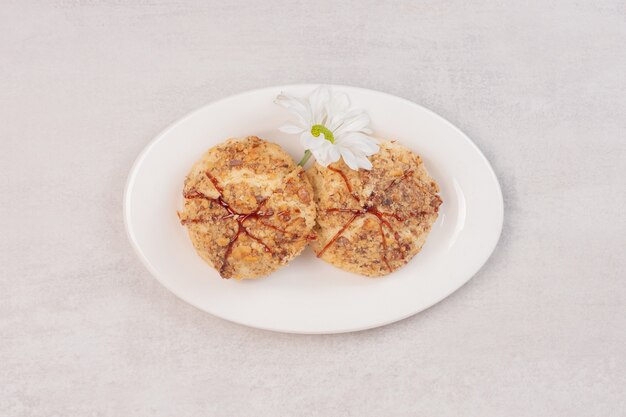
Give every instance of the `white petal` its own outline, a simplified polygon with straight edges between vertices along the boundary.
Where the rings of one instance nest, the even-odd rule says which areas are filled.
[[[326,157],[327,161],[329,161],[329,165],[331,163],[337,162],[340,158],[341,157],[340,153],[338,149],[335,145],[331,144],[327,147],[326,152],[327,152]]]
[[[328,117],[325,124],[327,128],[334,132],[336,130],[345,122],[346,115],[350,114],[349,107],[349,100],[347,95],[343,94],[334,94],[329,102],[327,106],[327,111]]]
[[[321,136],[317,137],[313,136],[310,131],[304,131],[300,137],[300,142],[304,149],[312,150],[317,149],[324,146],[325,142],[329,144],[331,143],[327,141]]]
[[[348,96],[344,93],[336,93],[331,95],[330,99],[327,105],[327,111],[329,115],[338,115],[346,113],[349,109],[350,103]]]
[[[328,87],[322,85],[314,90],[310,95],[308,99],[309,106],[312,112],[312,124],[324,124],[326,117],[326,107],[328,102],[330,98],[330,91]]]
[[[357,163],[359,168],[362,168],[366,170],[371,170],[372,168],[372,164],[370,160],[365,156],[364,155],[362,156],[357,156]]]
[[[349,168],[353,170],[358,170],[358,164],[356,154],[355,156],[353,152],[351,152],[349,148],[341,147],[339,147],[339,150],[344,161]]]
[[[379,151],[379,146],[376,141],[376,140],[366,135],[359,133],[350,133],[341,137],[336,139],[336,143],[341,147],[349,148],[353,153],[357,154],[361,154],[368,156],[375,154]]]
[[[329,142],[330,141],[323,140],[324,144],[315,149],[310,149],[319,164],[325,167],[334,162],[338,161],[341,156],[339,151],[336,146]]]
[[[292,134],[296,134],[301,133],[306,130],[306,129],[300,126],[293,124],[286,124],[278,128],[280,131],[285,133]]]
[[[368,115],[362,111],[352,111],[348,114],[344,116],[343,122],[337,129],[333,131],[336,135],[340,136],[349,132],[355,132],[362,131],[365,129],[369,131],[368,126],[370,122],[370,119]]]
[[[311,125],[312,114],[310,106],[308,102],[289,95],[284,93],[280,93],[273,102],[284,107],[293,114],[297,116],[300,124],[305,125]]]

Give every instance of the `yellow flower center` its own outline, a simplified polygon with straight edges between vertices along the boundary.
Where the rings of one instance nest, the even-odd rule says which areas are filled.
[[[332,143],[334,143],[334,136],[332,132],[324,126],[322,125],[316,124],[318,125],[313,125],[311,128],[311,134],[315,137],[319,137],[321,133],[322,134],[323,134],[325,139]]]

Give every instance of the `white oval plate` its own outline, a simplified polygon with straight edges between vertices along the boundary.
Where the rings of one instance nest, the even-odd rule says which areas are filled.
[[[355,106],[365,109],[371,118],[371,126],[378,137],[397,140],[422,156],[428,170],[440,186],[443,201],[438,218],[422,251],[403,268],[384,278],[372,279],[345,272],[317,259],[310,248],[286,266],[264,279],[239,281],[223,279],[197,256],[184,227],[180,225],[176,212],[182,205],[182,184],[191,166],[207,149],[231,137],[254,135],[279,144],[298,161],[303,153],[297,137],[279,132],[278,127],[291,117],[285,110],[272,102],[281,91],[304,97],[317,86],[310,85],[289,85],[250,91],[220,100],[197,110],[172,125],[154,139],[140,154],[131,170],[125,190],[124,215],[128,236],[142,262],[161,283],[180,298],[202,310],[231,321],[258,328],[295,333],[333,333],[355,331],[383,325],[408,317],[429,307],[451,294],[470,279],[486,261],[494,249],[499,238],[503,220],[503,201],[498,181],[488,161],[470,139],[452,124],[430,111],[410,101],[380,92],[347,86],[332,86],[335,90],[347,93]]]

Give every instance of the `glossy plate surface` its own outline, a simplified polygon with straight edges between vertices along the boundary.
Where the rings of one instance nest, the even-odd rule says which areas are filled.
[[[440,214],[422,251],[403,268],[384,278],[371,279],[345,272],[317,259],[309,248],[288,265],[264,279],[239,281],[223,279],[197,256],[184,228],[179,223],[176,212],[182,205],[182,187],[185,176],[194,162],[209,148],[231,137],[254,135],[279,144],[298,161],[303,152],[297,137],[279,132],[278,127],[291,117],[286,110],[274,104],[273,99],[282,91],[305,97],[316,85],[290,85],[251,91],[227,98],[198,109],[169,127],[147,145],[137,159],[128,178],[124,202],[124,217],[129,238],[142,262],[161,283],[179,297],[200,309],[228,320],[257,328],[296,333],[332,333],[354,331],[384,325],[407,317],[425,309],[451,294],[470,279],[488,259],[499,239],[503,220],[503,201],[498,181],[488,161],[470,139],[452,124],[429,110],[404,99],[376,91],[344,86],[332,86],[335,90],[347,93],[354,105],[368,111],[376,137],[396,140],[421,155],[429,172],[440,186],[443,203]]]

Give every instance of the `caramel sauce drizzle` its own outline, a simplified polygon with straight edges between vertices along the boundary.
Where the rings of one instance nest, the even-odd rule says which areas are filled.
[[[373,195],[372,195],[361,208],[357,209],[347,208],[330,208],[326,209],[326,213],[349,213],[353,214],[350,218],[335,235],[331,238],[317,255],[317,257],[321,257],[329,247],[331,247],[353,222],[359,217],[367,214],[371,214],[377,218],[381,237],[382,255],[382,259],[389,271],[392,271],[387,255],[388,246],[384,231],[383,226],[387,227],[393,234],[395,240],[399,243],[399,234],[384,217],[391,217],[399,221],[403,221],[406,219],[396,213],[380,212],[376,206],[370,205],[370,201]],[[415,170],[409,169],[404,172],[402,176],[391,181],[382,191],[386,192],[413,174]],[[343,179],[347,189],[352,197],[359,203],[359,199],[353,191],[345,173],[338,169],[329,167],[330,170],[339,174]],[[427,214],[427,212],[411,212],[409,216],[417,216]],[[438,207],[434,210],[437,212]]]
[[[267,199],[261,201],[253,212],[249,213],[240,213],[234,210],[225,200],[223,196],[223,189],[215,177],[207,171],[206,175],[212,183],[219,194],[217,201],[229,214],[223,218],[234,218],[237,223],[237,228],[236,232],[229,242],[226,249],[223,263],[220,269],[220,274],[222,276],[228,263],[228,259],[232,252],[234,244],[239,238],[242,232],[250,238],[260,244],[264,249],[264,251],[273,255],[274,253],[270,247],[258,237],[253,236],[245,226],[244,222],[251,218],[265,217],[273,215],[271,211],[266,213],[261,211],[267,200]]]
[[[248,219],[256,219],[265,226],[276,230],[287,235],[298,237],[297,235],[265,222],[259,219],[274,216],[275,212],[271,209],[262,211],[269,198],[264,199],[259,202],[255,210],[249,213],[238,213],[224,198],[223,193],[223,189],[216,178],[208,171],[204,173],[209,179],[219,194],[217,198],[210,197],[197,190],[193,190],[183,193],[183,197],[187,199],[204,199],[208,201],[215,201],[226,210],[227,214],[221,217],[210,219],[215,220],[225,220],[231,218],[235,219],[237,223],[237,229],[234,235],[230,239],[226,248],[223,263],[219,271],[222,276],[228,264],[228,259],[232,252],[234,245],[237,241],[242,233],[261,245],[266,253],[273,255],[274,251],[261,239],[251,234],[244,224]],[[209,219],[187,219],[180,222],[184,225],[189,224],[206,223]],[[313,234],[303,237],[308,240],[313,240],[316,238]]]
[[[298,234],[293,233],[281,228],[262,221],[260,221],[260,223],[267,227],[277,231],[286,235],[286,236],[290,236],[295,239],[299,238]],[[314,240],[317,238],[315,234],[305,235],[304,239],[309,240]]]
[[[385,192],[399,183],[415,172],[411,169],[407,169],[400,178],[395,179],[388,184],[388,185],[384,190]]]
[[[351,197],[357,202],[359,202],[359,200],[358,196],[354,193],[350,183],[347,177],[344,172],[338,169],[330,167],[328,167],[328,169],[334,172],[339,174],[342,178]]]
[[[379,212],[378,212],[380,216],[387,216],[392,217],[399,221],[403,221],[406,219],[402,217],[395,213]]]
[[[345,223],[341,229],[330,239],[324,247],[317,255],[318,258],[322,256],[325,251],[337,240],[355,219],[361,215],[360,213],[355,213],[350,219],[349,221]]]

